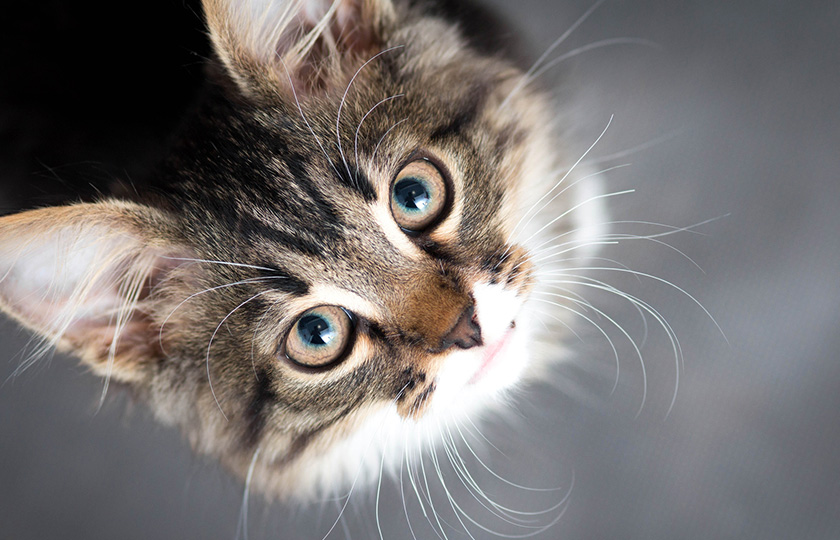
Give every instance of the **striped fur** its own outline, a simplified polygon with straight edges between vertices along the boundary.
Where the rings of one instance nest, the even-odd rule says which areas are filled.
[[[538,328],[519,317],[535,283],[528,248],[512,242],[522,215],[548,188],[564,157],[549,120],[553,116],[546,97],[531,87],[519,88],[524,73],[498,51],[488,53],[489,38],[472,35],[433,3],[366,0],[331,2],[205,0],[205,12],[216,55],[209,63],[207,89],[150,188],[131,201],[108,199],[96,204],[39,210],[0,219],[0,305],[51,344],[75,353],[96,370],[145,398],[162,421],[180,426],[198,452],[214,455],[244,478],[258,448],[260,457],[251,487],[272,496],[301,498],[346,487],[362,464],[380,460],[365,441],[383,425],[404,429],[478,406],[521,379],[528,355],[524,348]],[[357,317],[350,355],[330,370],[302,370],[278,353],[289,329],[304,310],[323,304],[343,306]],[[441,222],[418,236],[407,235],[394,221],[389,209],[391,181],[405,164],[419,158],[430,159],[446,176],[453,200]],[[484,345],[467,350],[438,346],[467,311],[474,308]],[[487,350],[511,336],[503,363],[483,376]],[[555,216],[581,201],[573,188],[550,208]],[[549,229],[555,234],[581,226],[570,217]],[[98,247],[94,255],[78,248],[79,237]],[[52,265],[46,273],[33,271],[45,262],[44,252]]]

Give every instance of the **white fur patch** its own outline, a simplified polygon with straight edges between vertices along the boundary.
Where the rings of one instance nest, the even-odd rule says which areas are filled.
[[[296,476],[301,485],[312,485],[314,493],[324,496],[341,494],[337,490],[357,489],[374,482],[384,473],[396,473],[407,458],[413,462],[419,453],[435,446],[453,423],[498,404],[501,394],[520,380],[529,360],[530,320],[520,312],[524,301],[502,286],[483,283],[475,286],[476,311],[485,345],[465,350],[452,349],[436,379],[436,390],[432,395],[429,409],[418,421],[402,419],[394,405],[367,414],[367,418],[346,439],[334,442],[318,460]],[[489,366],[482,370],[488,351],[498,349]],[[510,328],[516,320],[516,329]]]

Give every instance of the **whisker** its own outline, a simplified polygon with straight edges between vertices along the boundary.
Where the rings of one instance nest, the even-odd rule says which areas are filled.
[[[561,190],[550,199],[544,202],[542,206],[532,214],[523,227],[527,227],[536,216],[546,208],[555,200],[562,195],[568,190],[587,179],[608,173],[617,169],[629,166],[631,164],[624,164],[611,167],[589,174],[578,179]],[[547,193],[546,196],[557,187],[566,178],[565,177]],[[577,232],[576,230],[570,230],[563,234],[573,234]],[[536,204],[529,209],[529,212],[533,211]],[[549,240],[536,247],[538,248],[551,240]],[[572,173],[573,168],[571,168],[566,174]]]
[[[248,519],[249,497],[250,489],[253,475],[260,452],[261,448],[259,446],[254,453],[246,475],[244,491],[240,511],[240,515],[237,527],[235,540],[239,540],[241,531],[243,540],[248,540]]]
[[[591,318],[570,307],[560,303],[539,298],[535,298],[534,300],[545,302],[570,312],[590,323],[596,329],[604,336],[613,352],[615,360],[615,367],[616,373],[613,387],[610,393],[614,393],[618,386],[620,378],[620,363],[618,351],[613,341],[604,329]],[[541,291],[535,291],[535,294],[539,294],[568,300],[577,304],[577,300],[565,295]],[[643,397],[642,402],[644,405],[647,389],[647,385],[646,376],[643,379]],[[638,347],[633,346],[637,351],[642,367],[643,375],[645,373],[644,362]],[[585,304],[598,314],[604,316],[604,312],[596,308],[590,303]],[[604,317],[610,322],[615,326],[621,329],[617,322],[608,317]]]
[[[406,456],[406,465],[409,476],[409,480],[415,493],[417,500],[421,507],[421,511],[437,537],[443,540],[443,539],[435,527],[426,509],[426,505],[424,501],[429,499],[431,495],[422,491],[422,486],[419,481],[419,477],[415,480],[416,471],[412,473],[411,466],[410,455],[407,451]],[[418,454],[422,452],[422,448],[418,449]],[[413,446],[407,446],[407,450],[414,447]],[[412,413],[414,410],[414,406],[412,406]]]
[[[205,361],[206,373],[211,393],[219,409],[226,421],[229,419],[224,412],[214,390],[210,372],[210,353],[213,341],[218,331],[221,327],[238,309],[262,295],[275,291],[272,289],[261,291],[238,305],[225,316],[217,326],[212,334],[208,344]]]
[[[364,464],[362,459],[357,469],[350,487],[346,495],[338,515],[329,529],[321,540],[326,540],[337,526],[345,512],[349,504],[352,495],[363,470]],[[363,458],[370,451],[371,447],[385,424],[384,420],[378,427],[376,435],[378,435],[371,438],[365,450],[362,454]],[[408,387],[408,382],[397,394],[394,399],[390,401],[389,406],[394,406]]]
[[[425,485],[426,491],[429,495],[427,499],[431,513],[434,518],[439,530],[443,537],[443,540],[448,540],[448,537],[443,526],[441,517],[435,508],[431,495],[431,490],[429,486],[428,476],[423,458],[423,453],[422,451],[418,453],[421,472],[423,477],[423,481]]]
[[[553,59],[540,68],[539,70],[535,71],[526,83],[526,85],[537,79],[550,69],[565,61],[588,51],[609,46],[622,45],[641,45],[654,47],[658,47],[658,44],[649,40],[638,38],[611,38],[594,42],[577,48]]]
[[[566,496],[549,511],[563,508],[553,520],[546,525],[541,527],[532,527],[524,525],[512,524],[524,528],[535,529],[529,533],[519,534],[505,534],[487,527],[483,525],[470,516],[455,500],[450,491],[444,486],[445,494],[456,516],[466,533],[472,538],[474,537],[467,527],[460,516],[462,516],[468,521],[476,527],[487,533],[504,538],[519,539],[532,537],[543,532],[555,524],[564,515],[567,508],[566,502],[568,500]],[[438,473],[443,484],[442,474],[435,456],[433,456]],[[570,494],[574,484],[574,476],[568,494]]]
[[[722,329],[710,312],[692,295],[684,289],[669,281],[651,274],[646,273],[639,271],[623,268],[599,267],[577,267],[572,270],[589,271],[611,271],[631,274],[653,280],[664,284],[675,289],[691,300],[694,304],[698,306],[715,326],[728,345],[729,341]]]
[[[680,129],[672,131],[661,136],[630,148],[595,158],[586,161],[587,164],[597,164],[617,159],[622,159],[628,156],[636,154],[644,150],[657,146],[674,138],[684,131]]]
[[[284,276],[263,276],[261,277],[249,278],[232,283],[229,283],[208,288],[190,295],[178,304],[167,316],[162,323],[159,331],[158,340],[161,350],[165,353],[162,338],[163,331],[169,320],[180,307],[190,300],[200,295],[210,292],[243,284],[256,283],[276,279],[282,279]]]
[[[626,300],[651,315],[658,322],[665,332],[671,344],[674,353],[675,369],[675,387],[671,402],[665,416],[669,415],[676,401],[679,387],[680,369],[683,359],[683,355],[681,346],[675,332],[670,324],[659,312],[648,303],[638,298],[601,281],[590,277],[573,274],[564,274],[582,281],[568,281],[560,280],[556,283],[564,283],[593,288],[614,294]]]
[[[592,196],[577,204],[554,218],[522,242],[526,244],[536,236],[552,225],[572,212],[594,201],[632,193],[634,193],[636,189],[628,189],[625,190]]]
[[[397,94],[383,99],[376,103],[362,118],[359,123],[355,132],[354,141],[354,146],[355,168],[356,174],[358,174],[359,166],[359,154],[358,149],[359,133],[362,125],[368,116],[378,107],[382,104],[397,98],[404,97],[406,94]]]
[[[354,74],[348,84],[340,101],[336,121],[336,139],[340,155],[347,171],[348,179],[352,180],[353,176],[351,172],[342,148],[340,130],[340,126],[341,114],[349,91],[360,72],[369,64],[380,56],[396,49],[403,48],[405,45],[399,45],[381,51],[369,59],[360,66]]]
[[[606,0],[598,0],[582,15],[560,36],[554,41],[529,69],[506,97],[500,105],[499,110],[503,109],[514,95],[520,91],[531,82],[532,75],[554,50],[560,45],[584,22],[588,19],[588,17]]]
[[[400,463],[399,480],[400,493],[403,510],[409,530],[413,540],[417,540],[417,537],[411,524],[411,519],[408,510],[404,487],[403,474],[403,468],[404,464],[410,478],[412,473],[410,469],[409,458],[409,447],[407,439],[407,434],[403,438],[403,458]]]
[[[441,428],[441,433],[444,443],[444,450],[460,482],[477,502],[491,514],[502,521],[516,527],[531,528],[536,528],[526,524],[526,521],[511,514],[529,514],[511,509],[501,505],[492,500],[482,489],[470,473],[466,463],[461,456],[448,424],[444,426],[447,432],[445,438]]]
[[[304,113],[289,70],[281,56],[277,54],[278,59],[286,72],[297,108],[305,124],[325,157],[337,176],[341,176],[336,166],[328,154],[319,137],[315,133]]]
[[[193,258],[173,257],[164,256],[163,259],[170,260],[181,261],[216,264],[221,265],[261,270],[263,271],[278,272],[277,268],[272,268],[225,261],[214,260]]]
[[[383,447],[379,470],[379,475],[376,492],[375,513],[375,520],[380,540],[384,540],[384,537],[381,525],[380,514],[380,498],[385,458],[387,454],[384,447],[387,447],[391,433],[389,432],[386,437]],[[407,388],[408,384],[403,388]]]
[[[637,305],[632,304],[640,316],[643,326],[643,336],[640,342],[640,347],[643,348],[647,342],[648,336],[648,323],[643,311]],[[584,303],[582,306],[586,311],[586,306],[590,306],[592,305],[581,296],[565,288],[558,285],[549,285],[552,287],[562,290],[564,293],[572,295],[576,297]],[[587,262],[596,261],[604,261],[612,263],[622,268],[629,269],[629,267],[619,262],[612,259],[601,257],[586,257]],[[575,260],[580,260],[585,258],[580,257],[563,259],[554,262],[569,262]],[[636,275],[636,279],[641,283],[641,279]],[[543,283],[551,283],[550,281]]]
[[[459,423],[456,421],[454,424],[465,443],[466,447],[481,466],[495,478],[500,481],[510,486],[524,491],[537,492],[554,492],[561,491],[562,488],[535,488],[522,485],[513,482],[501,476],[486,464],[468,443]],[[488,444],[500,452],[480,431],[479,427],[467,416],[465,416],[466,419],[475,430],[478,435]]]
[[[407,120],[409,118],[403,118],[391,126],[380,138],[375,147],[371,157],[371,161],[375,161],[375,158],[381,144],[390,132],[395,128]]]
[[[575,169],[591,150],[595,147],[605,134],[613,121],[614,115],[611,115],[605,127],[596,139],[560,179],[557,183],[542,196],[523,214],[515,225],[511,232],[510,237],[515,239],[520,225],[538,205],[556,189]],[[510,247],[514,242],[512,241],[505,252],[502,257],[503,258],[509,253]]]
[[[446,484],[442,470],[434,448],[429,444],[430,450],[429,454],[445,496],[452,510],[454,515],[460,524],[463,530],[472,540],[476,540],[472,533],[461,518],[462,515],[472,522],[479,526],[455,501],[453,496]]]
[[[641,225],[654,226],[669,229],[663,232],[645,235],[637,235],[626,233],[620,233],[606,234],[585,242],[593,242],[593,244],[585,244],[593,246],[595,241],[602,240],[611,240],[607,243],[613,244],[618,242],[612,240],[624,238],[631,239],[654,239],[682,232],[689,232],[693,234],[703,235],[704,233],[694,230],[698,227],[718,220],[728,216],[729,214],[720,216],[699,222],[695,224],[683,227],[672,226],[654,222],[625,220],[621,221],[609,221],[600,223],[599,226],[611,227],[617,225]],[[537,253],[545,250],[546,245],[556,241],[563,237],[575,233],[575,230],[570,230],[557,235],[550,239],[544,241],[529,250],[532,253]],[[573,241],[557,245],[554,247],[562,247],[579,241],[574,240]],[[697,266],[689,257],[680,251],[677,251],[682,255]],[[676,249],[668,244],[662,244],[672,249]]]

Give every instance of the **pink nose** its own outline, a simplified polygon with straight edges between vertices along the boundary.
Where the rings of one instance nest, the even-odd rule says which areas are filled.
[[[452,329],[441,340],[440,350],[445,350],[454,345],[462,349],[468,349],[477,346],[483,345],[480,326],[474,318],[474,306],[470,305],[463,312]]]

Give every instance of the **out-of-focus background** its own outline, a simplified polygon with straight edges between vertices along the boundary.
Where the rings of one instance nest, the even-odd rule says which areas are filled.
[[[634,220],[683,228],[712,220],[687,231],[605,247],[600,263],[656,276],[660,280],[619,271],[592,271],[591,276],[617,286],[651,305],[678,337],[683,356],[675,402],[676,362],[670,339],[650,313],[645,326],[635,307],[612,295],[584,294],[625,328],[641,348],[647,376],[646,401],[641,365],[629,340],[606,319],[590,312],[616,344],[621,369],[616,390],[614,357],[607,340],[584,320],[555,381],[519,393],[511,416],[481,428],[493,447],[476,434],[467,436],[486,465],[518,488],[488,473],[466,449],[462,453],[477,481],[496,504],[530,513],[496,517],[506,511],[470,495],[450,468],[440,465],[460,507],[450,505],[436,477],[434,460],[426,458],[428,485],[416,479],[418,491],[431,490],[437,523],[430,504],[419,505],[407,473],[383,484],[381,494],[356,492],[329,538],[438,538],[494,538],[486,529],[544,539],[840,538],[840,210],[840,4],[832,2],[607,0],[547,58],[571,55],[542,78],[557,93],[575,152],[584,152],[614,114],[608,133],[590,155],[590,168],[628,165],[603,175],[609,191],[637,190],[610,201],[616,232],[652,236],[670,229]],[[243,538],[261,539],[320,540],[331,530],[343,500],[306,508],[269,505],[254,496],[243,513],[243,487],[215,464],[193,456],[179,434],[154,423],[143,407],[116,393],[97,411],[101,383],[70,359],[58,355],[14,378],[28,336],[5,320],[0,325],[0,537],[12,539],[108,539]],[[50,2],[28,3],[19,19],[7,18],[0,42],[0,208],[4,213],[92,194],[115,178],[140,178],[163,149],[166,137],[193,95],[206,49],[194,2],[171,1],[148,4]],[[527,34],[535,58],[594,4],[591,0],[494,0],[502,15]]]

